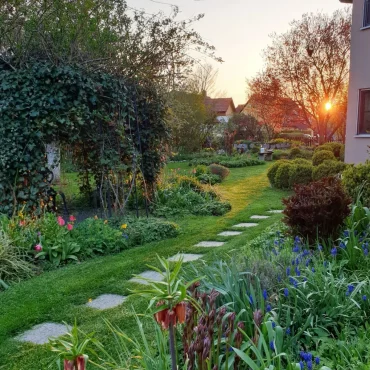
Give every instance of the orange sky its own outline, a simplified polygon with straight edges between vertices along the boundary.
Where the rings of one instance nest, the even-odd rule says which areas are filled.
[[[219,73],[217,84],[218,89],[224,91],[234,99],[235,105],[246,102],[246,78],[250,78],[263,67],[261,53],[269,42],[269,35],[274,32],[281,33],[287,30],[290,22],[294,19],[301,18],[302,14],[309,12],[323,11],[329,13],[346,6],[337,0],[157,0],[127,0],[128,4],[133,7],[145,10],[152,13],[162,10],[168,12],[171,8],[163,3],[170,3],[179,6],[181,13],[181,18],[188,18],[200,13],[205,13],[205,18],[196,24],[196,29],[206,41],[211,42],[217,49],[218,55],[222,57],[225,61],[222,65],[218,65]]]

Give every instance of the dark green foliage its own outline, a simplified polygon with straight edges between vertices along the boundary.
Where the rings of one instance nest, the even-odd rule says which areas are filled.
[[[307,184],[311,182],[313,178],[313,168],[312,164],[308,163],[310,164],[293,163],[290,168],[289,173],[289,187],[293,189],[296,184]]]
[[[274,185],[276,188],[283,189],[289,189],[290,187],[290,180],[289,182],[290,176],[290,170],[293,164],[289,163],[281,163],[276,172],[274,179]]]
[[[207,158],[193,159],[190,163],[189,161],[189,166],[205,165],[208,166],[212,164],[220,164],[226,167],[231,168],[238,168],[252,166],[260,165],[264,165],[266,162],[255,159],[249,159],[244,156],[237,156],[233,157],[227,156],[216,156],[214,157]]]
[[[335,176],[341,173],[346,167],[345,163],[341,162],[342,161],[330,160],[325,160],[321,165],[313,167],[313,178],[314,180],[318,180],[326,177]]]
[[[291,228],[292,232],[307,238],[311,243],[315,242],[318,238],[323,238],[336,237],[340,227],[344,224],[344,220],[350,213],[351,198],[346,193],[340,181],[334,178],[327,178],[305,185],[296,185],[295,190],[295,194],[290,197],[283,200],[285,207],[286,205],[284,222]]]
[[[360,199],[364,205],[370,207],[370,161],[368,160],[363,164],[351,165],[347,166],[343,173],[343,184],[348,193],[350,194],[353,199],[356,199],[358,195],[360,195]]]
[[[344,160],[344,151],[345,147],[344,144],[332,142],[333,143],[326,143],[315,148],[315,153],[320,151],[327,150],[332,152],[337,159]]]
[[[228,202],[222,202],[217,194],[212,187],[201,184],[197,179],[185,176],[176,176],[161,188],[157,189],[155,201],[153,204],[153,213],[159,217],[165,217],[188,214],[203,215],[222,215],[229,211],[232,208]]]
[[[206,173],[198,176],[197,177],[198,181],[202,183],[203,184],[208,184],[213,185],[219,183],[221,183],[222,180],[220,176],[216,174],[212,174]]]
[[[329,160],[335,160],[335,157],[332,151],[326,150],[319,150],[314,153],[312,160],[313,165],[316,166],[317,166],[323,163],[324,161]]]
[[[96,184],[102,186],[102,176],[106,176],[107,181],[116,182],[118,178],[132,173],[139,165],[149,191],[153,187],[162,166],[162,146],[167,136],[167,130],[164,119],[165,107],[164,102],[153,87],[141,85],[102,73],[87,72],[77,67],[65,66],[55,66],[48,63],[36,62],[23,69],[14,70],[0,64],[0,99],[3,103],[1,112],[0,133],[2,140],[2,148],[0,164],[0,212],[12,214],[20,207],[24,207],[27,212],[39,213],[47,206],[49,199],[46,177],[45,149],[44,144],[58,140],[61,144],[66,143],[73,147],[76,163],[80,171],[83,189],[89,190],[88,173],[94,175]],[[118,175],[109,178],[114,173]]]
[[[277,160],[286,159],[289,157],[289,151],[285,150],[275,149],[272,156],[273,160]]]
[[[293,147],[290,151],[289,156],[291,159],[298,158],[302,153],[301,149],[298,147]]]
[[[276,162],[268,169],[267,176],[270,182],[271,186],[275,186],[275,177],[278,170],[280,166],[284,163],[289,163],[289,161],[287,160],[280,160]]]
[[[223,180],[229,175],[230,171],[230,170],[222,165],[216,164],[211,164],[209,168],[210,168],[210,172],[215,175],[218,175]]]

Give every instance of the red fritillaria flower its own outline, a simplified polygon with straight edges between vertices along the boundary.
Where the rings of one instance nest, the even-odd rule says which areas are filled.
[[[82,356],[78,356],[75,360],[64,360],[64,370],[86,370],[86,368],[87,356],[81,355]]]
[[[181,324],[185,322],[186,314],[186,306],[187,306],[185,302],[180,302],[180,303],[176,305],[175,310],[177,321]]]
[[[72,215],[70,215],[69,220],[71,222],[77,221],[76,220],[76,218]]]
[[[60,216],[57,217],[57,221],[59,225],[60,226],[64,226],[65,224],[65,223],[64,219]]]
[[[37,244],[34,248],[35,251],[39,252],[43,249],[42,248],[41,244]]]
[[[157,323],[161,325],[162,329],[166,329],[169,327],[166,327],[166,318],[168,314],[168,309],[164,309],[156,313],[155,314],[154,316]]]
[[[73,230],[73,225],[69,223],[68,223],[67,227],[68,231],[69,231]]]

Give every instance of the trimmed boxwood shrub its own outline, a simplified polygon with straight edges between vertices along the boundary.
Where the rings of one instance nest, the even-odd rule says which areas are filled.
[[[267,176],[270,182],[271,186],[275,187],[275,177],[278,170],[280,166],[284,163],[289,163],[289,161],[287,160],[280,160],[276,162],[268,169]]]
[[[338,143],[333,143],[335,142],[331,143],[326,143],[317,147],[315,150],[315,152],[317,152],[325,150],[331,151],[334,155],[337,158],[343,161],[344,159],[344,151],[345,147],[344,144]]]
[[[299,157],[302,153],[301,149],[297,147],[293,147],[290,151],[289,157],[292,159]]]
[[[230,171],[229,169],[221,165],[217,164],[211,164],[209,168],[210,168],[210,172],[213,174],[220,176],[221,179],[223,180],[229,175]]]
[[[368,159],[364,164],[352,165],[347,165],[342,175],[342,181],[345,188],[352,198],[356,199],[359,194],[360,187],[361,189],[361,195],[360,199],[364,205],[370,207],[370,162]]]
[[[342,162],[334,160],[327,160],[318,166],[313,167],[313,178],[314,180],[318,180],[326,177],[335,176],[339,174],[346,168],[346,164]]]
[[[283,220],[290,228],[294,235],[300,235],[308,238],[309,242],[314,243],[318,237],[324,239],[331,238],[336,238],[338,233],[346,218],[350,213],[350,209],[351,199],[338,179],[330,177],[305,185],[295,185],[295,194],[290,197],[282,200],[286,207],[284,211],[285,218]]]
[[[317,166],[321,164],[326,160],[335,160],[335,157],[332,151],[326,150],[319,150],[314,153],[312,160],[314,166]]]
[[[220,176],[215,174],[205,173],[206,174],[202,174],[197,177],[198,181],[202,183],[203,184],[208,184],[213,185],[219,183],[222,181]]]
[[[313,167],[311,163],[293,163],[290,168],[289,175],[289,187],[292,188],[297,184],[307,184],[311,182],[313,178]]]
[[[292,167],[292,163],[286,162],[288,163],[282,163],[278,168],[275,177],[274,182],[274,186],[280,189],[289,189],[290,185],[289,186],[290,168]]]

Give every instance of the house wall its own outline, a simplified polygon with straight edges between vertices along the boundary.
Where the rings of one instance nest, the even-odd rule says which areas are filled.
[[[357,135],[358,114],[359,102],[359,90],[362,89],[370,88],[370,28],[366,29],[361,29],[363,25],[363,18],[364,0],[353,0],[353,17],[352,30],[351,53],[350,80],[348,102],[346,137],[346,142],[345,161],[348,163],[358,163],[363,162],[370,157],[368,152],[370,143],[370,135]]]
[[[234,111],[231,104],[230,104],[226,112],[226,116],[232,116],[234,113]]]

